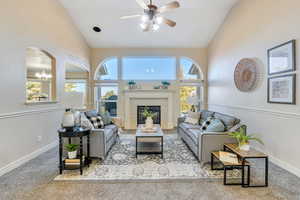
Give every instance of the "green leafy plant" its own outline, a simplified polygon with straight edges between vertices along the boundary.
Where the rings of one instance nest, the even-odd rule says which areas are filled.
[[[73,152],[77,150],[79,146],[78,144],[66,144],[65,147],[68,152]]]
[[[162,83],[161,81],[162,85],[166,86],[170,86],[170,82],[166,81],[162,81]]]
[[[146,107],[143,112],[142,115],[147,118],[149,117],[152,118],[156,116],[157,114],[158,113],[154,113],[148,110],[150,109],[147,107]]]
[[[136,82],[132,80],[130,80],[129,82],[128,80],[128,85],[136,85]]]
[[[259,142],[260,144],[264,144],[263,141],[253,135],[247,135],[246,133],[246,129],[245,127],[241,127],[239,131],[228,133],[228,135],[236,139],[240,147],[241,146],[249,143],[250,140],[251,142],[251,140]]]

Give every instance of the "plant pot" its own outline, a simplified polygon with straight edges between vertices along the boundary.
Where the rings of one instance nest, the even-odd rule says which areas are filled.
[[[145,124],[145,127],[148,128],[153,128],[153,119],[151,117],[147,117]]]
[[[71,159],[75,159],[77,156],[77,149],[76,151],[70,152],[68,152],[68,158]]]
[[[245,143],[247,144],[243,144],[239,145],[239,149],[245,151],[249,151],[250,150],[250,146],[249,143]]]

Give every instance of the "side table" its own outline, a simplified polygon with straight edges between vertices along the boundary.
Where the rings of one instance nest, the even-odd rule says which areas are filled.
[[[63,170],[74,170],[79,169],[82,176],[83,172],[83,168],[86,164],[88,167],[91,161],[90,158],[90,129],[86,128],[79,127],[75,127],[71,130],[69,130],[62,128],[58,130],[59,140],[59,167],[60,173],[61,175]],[[64,158],[63,160],[63,138],[68,138],[68,141],[70,145],[72,141],[72,138],[78,138],[80,139],[80,143],[79,154],[80,163],[79,167],[74,167],[70,168],[66,167],[65,160]],[[87,155],[84,163],[82,158],[82,156],[83,158],[83,137],[87,137]]]
[[[224,151],[226,151],[226,150],[234,153],[238,155],[238,156],[241,160],[243,165],[245,165],[248,160],[251,159],[264,159],[265,163],[265,175],[264,179],[265,183],[261,185],[251,185],[250,181],[251,183],[250,177],[248,183],[245,183],[243,179],[242,182],[242,187],[268,187],[268,155],[265,154],[261,152],[251,149],[248,151],[243,151],[239,149],[237,144],[224,144]],[[250,169],[249,171],[249,177],[250,175]],[[242,176],[244,176],[244,172],[241,173],[243,173]]]

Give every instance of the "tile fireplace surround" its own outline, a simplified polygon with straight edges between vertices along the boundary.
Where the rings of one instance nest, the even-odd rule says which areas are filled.
[[[174,129],[174,124],[173,115],[174,117],[173,108],[173,102],[174,91],[168,90],[164,91],[146,90],[126,90],[125,93],[125,115],[124,113],[125,119],[125,129],[136,129],[137,125],[137,106],[161,106],[161,127],[164,129]]]

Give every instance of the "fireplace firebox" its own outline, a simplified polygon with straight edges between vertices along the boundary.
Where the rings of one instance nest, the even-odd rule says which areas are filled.
[[[153,123],[156,124],[162,125],[161,124],[161,106],[138,106],[137,109],[137,125],[141,124],[145,124],[145,121],[146,119],[142,114],[146,108],[150,111],[154,113],[157,113],[153,119]]]

